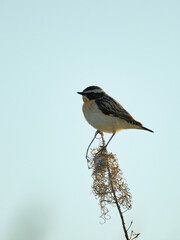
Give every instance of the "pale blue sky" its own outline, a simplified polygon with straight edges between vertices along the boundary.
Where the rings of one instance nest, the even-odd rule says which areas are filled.
[[[117,154],[120,166],[129,185],[133,198],[133,209],[125,215],[127,224],[134,220],[133,230],[141,233],[141,239],[146,240],[156,239],[161,240],[179,240],[179,227],[180,203],[179,179],[180,164],[179,143],[180,129],[179,125],[180,55],[180,2],[173,0],[146,1],[141,0],[129,1],[116,0],[66,1],[21,1],[0,1],[0,109],[1,113],[0,122],[0,213],[0,240],[26,240],[115,239],[122,239],[122,229],[118,213],[115,208],[110,208],[111,220],[103,225],[99,224],[100,209],[97,201],[91,193],[91,171],[87,169],[85,157],[86,149],[93,136],[95,131],[84,119],[82,112],[82,98],[75,93],[91,85],[96,85],[101,87],[123,105],[133,116],[147,127],[153,129],[156,133],[134,130],[122,131],[116,135],[109,146],[109,150]]]

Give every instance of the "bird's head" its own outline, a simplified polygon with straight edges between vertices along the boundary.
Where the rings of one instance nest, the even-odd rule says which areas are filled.
[[[76,92],[79,94],[83,96],[83,100],[85,101],[88,100],[88,101],[97,99],[102,97],[106,94],[105,93],[100,87],[96,86],[90,86],[83,90],[83,92]]]

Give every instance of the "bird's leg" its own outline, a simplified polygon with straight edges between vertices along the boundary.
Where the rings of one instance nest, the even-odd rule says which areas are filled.
[[[105,151],[108,145],[114,136],[115,134],[114,132],[105,146],[105,142],[103,137],[103,133],[101,132],[100,132],[103,144],[103,145],[100,150],[96,153],[96,155],[100,153],[101,152]]]
[[[108,145],[114,136],[115,134],[114,132],[105,146],[104,148],[106,149]]]
[[[87,149],[86,154],[86,159],[88,159],[88,153],[89,149],[96,137],[99,132],[100,134],[102,133],[98,130],[97,130],[94,136]]]
[[[103,132],[100,132],[101,137],[103,146],[102,145],[102,149],[105,145],[104,135]]]

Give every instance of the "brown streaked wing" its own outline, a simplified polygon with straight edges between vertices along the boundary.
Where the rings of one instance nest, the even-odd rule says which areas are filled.
[[[142,126],[142,124],[134,119],[121,105],[112,98],[110,96],[106,95],[101,98],[95,100],[96,103],[99,109],[106,115],[111,115],[115,117],[118,117],[125,120],[130,123],[140,126]]]

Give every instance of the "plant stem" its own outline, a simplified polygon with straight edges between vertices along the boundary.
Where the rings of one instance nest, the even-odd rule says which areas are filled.
[[[113,187],[113,184],[111,178],[111,174],[108,161],[107,159],[107,166],[109,178],[110,183],[112,191],[116,205],[119,212],[123,227],[124,232],[126,239],[126,240],[130,240],[128,236],[128,233],[126,228],[124,219],[123,214],[121,210],[120,205],[118,202],[115,191]],[[103,148],[105,146],[105,142],[103,134],[101,134],[103,144]]]

